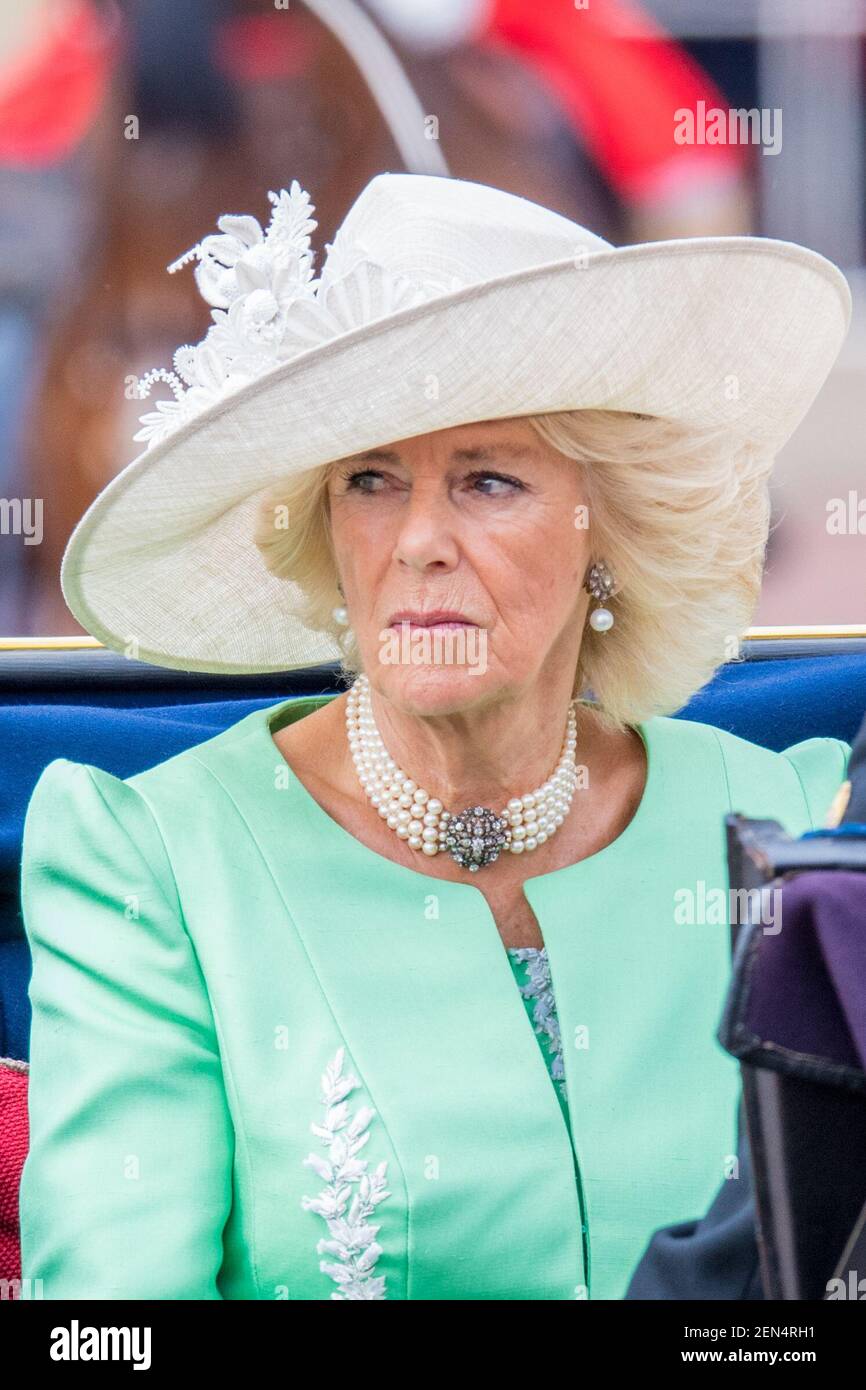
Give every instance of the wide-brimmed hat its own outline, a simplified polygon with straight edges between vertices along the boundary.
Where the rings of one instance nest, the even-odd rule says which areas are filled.
[[[215,320],[200,344],[178,348],[172,370],[158,369],[141,379],[141,395],[163,382],[172,395],[151,405],[135,438],[148,446],[97,497],[73,531],[63,558],[60,581],[68,607],[87,630],[108,646],[167,668],[233,673],[287,670],[339,657],[333,636],[308,629],[297,616],[298,590],[269,572],[252,535],[262,496],[279,480],[371,448],[458,424],[585,408],[647,413],[717,430],[775,453],[801,421],[831,369],[849,325],[852,298],[844,275],[823,256],[793,243],[757,237],[712,237],[653,242],[616,248],[586,228],[530,201],[475,182],[417,174],[383,174],[372,179],[349,210],[315,275],[310,198],[296,183],[275,195],[267,228],[250,216],[221,216],[218,228],[168,269],[190,262]]]

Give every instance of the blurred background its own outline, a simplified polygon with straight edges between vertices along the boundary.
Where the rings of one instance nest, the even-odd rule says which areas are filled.
[[[682,236],[753,233],[804,243],[840,264],[855,291],[854,323],[840,360],[809,416],[779,457],[767,568],[757,625],[866,623],[866,472],[861,441],[866,417],[866,167],[864,161],[866,6],[859,0],[363,0],[17,0],[0,8],[0,636],[80,634],[63,601],[57,575],[67,536],[96,493],[141,450],[131,440],[146,405],[125,395],[126,382],[202,336],[210,321],[191,274],[166,275],[165,267],[207,233],[226,210],[268,217],[267,192],[298,180],[316,203],[318,253],[368,179],[381,170],[443,173],[496,185],[554,208],[617,244]],[[748,139],[707,140],[708,112],[751,111]],[[676,111],[694,112],[694,138],[678,144]]]

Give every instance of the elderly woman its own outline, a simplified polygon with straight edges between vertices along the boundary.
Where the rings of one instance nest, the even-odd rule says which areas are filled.
[[[847,745],[812,737],[779,754],[674,714],[735,650],[757,597],[768,522],[767,479],[774,454],[814,398],[842,342],[849,311],[844,277],[814,252],[748,238],[615,249],[552,212],[485,186],[412,175],[380,175],[361,193],[313,280],[308,196],[296,186],[274,196],[270,225],[232,216],[189,254],[215,321],[206,338],[142,382],[168,381],[175,398],[143,418],[148,448],[94,503],[71,538],[61,577],[71,609],[104,642],[148,662],[194,670],[283,671],[341,653],[352,688],[260,708],[195,748],[127,779],[59,758],[44,770],[27,811],[22,888],[32,953],[31,1144],[21,1187],[23,1275],[43,1280],[44,1297],[281,1299],[614,1299],[694,1290],[703,1256],[730,1275],[716,1296],[743,1296],[756,1260],[737,1125],[738,1067],[714,1040],[730,964],[723,816],[731,810],[777,818],[795,835],[819,824],[845,774]]]

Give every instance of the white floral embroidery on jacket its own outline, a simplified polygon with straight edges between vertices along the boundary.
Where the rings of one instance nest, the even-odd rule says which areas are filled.
[[[518,987],[524,997],[535,1000],[533,1012],[535,1032],[546,1035],[549,1041],[552,1056],[550,1069],[551,1075],[558,1084],[562,1095],[566,1099],[565,1076],[560,1027],[546,948],[509,948],[510,957],[527,964],[528,984]]]
[[[367,1221],[378,1204],[391,1195],[385,1185],[387,1161],[381,1162],[371,1175],[367,1173],[368,1160],[356,1157],[369,1139],[368,1124],[377,1111],[365,1105],[352,1115],[345,1098],[362,1083],[353,1073],[342,1075],[345,1048],[341,1046],[323,1074],[321,1092],[326,1114],[322,1123],[309,1126],[328,1150],[328,1158],[312,1152],[303,1162],[314,1169],[327,1185],[317,1197],[301,1199],[302,1208],[316,1212],[325,1219],[331,1239],[321,1239],[317,1245],[318,1254],[335,1256],[337,1261],[320,1260],[320,1269],[331,1277],[340,1288],[331,1294],[333,1300],[383,1300],[387,1298],[385,1277],[372,1273],[382,1249],[375,1239],[380,1227]]]

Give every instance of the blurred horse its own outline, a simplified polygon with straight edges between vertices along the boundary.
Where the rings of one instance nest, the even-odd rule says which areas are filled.
[[[297,180],[311,193],[318,225],[313,237],[318,256],[359,192],[375,173],[406,168],[396,142],[352,56],[334,34],[306,10],[278,11],[260,4],[190,4],[185,7],[151,4],[149,25],[138,25],[108,84],[100,113],[87,139],[90,245],[47,345],[27,443],[31,491],[45,499],[44,542],[29,549],[29,631],[61,634],[80,631],[62,601],[57,576],[66,538],[99,489],[140,450],[130,442],[146,406],[134,396],[133,379],[153,365],[168,363],[175,344],[200,340],[210,321],[190,272],[168,277],[165,266],[214,227],[217,216],[228,210],[249,210],[266,219],[266,192]],[[553,98],[521,61],[504,52],[467,44],[433,56],[397,51],[428,125],[438,120],[439,144],[452,176],[489,183],[531,198],[614,238],[619,215],[617,203],[576,143],[572,131]]]

